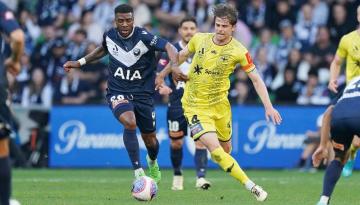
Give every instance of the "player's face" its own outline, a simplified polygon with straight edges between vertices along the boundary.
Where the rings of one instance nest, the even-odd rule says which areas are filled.
[[[233,31],[234,33],[235,27],[236,26],[231,25],[228,19],[226,18],[224,18],[216,17],[215,22],[215,36],[216,40],[221,42],[228,41],[232,36]]]
[[[187,44],[194,35],[197,31],[197,28],[195,23],[191,21],[187,21],[183,23],[179,29],[179,33],[182,39]]]
[[[130,35],[133,29],[134,24],[134,20],[133,15],[132,13],[116,13],[115,20],[116,26],[119,32],[122,37],[126,37]]]

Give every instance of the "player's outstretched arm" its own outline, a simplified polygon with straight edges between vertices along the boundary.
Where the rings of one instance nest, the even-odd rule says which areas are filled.
[[[330,79],[328,85],[328,89],[335,93],[339,92],[337,90],[338,85],[337,82],[337,78],[339,75],[341,68],[341,64],[343,63],[343,59],[339,56],[336,54],[330,66]]]
[[[268,122],[271,119],[273,123],[278,125],[280,124],[282,120],[281,116],[278,111],[274,108],[273,107],[271,102],[269,96],[267,89],[263,81],[260,76],[256,70],[257,69],[253,69],[252,71],[248,73],[248,75],[252,82],[254,86],[256,91],[260,98],[265,108],[265,115]]]
[[[174,80],[177,81],[186,81],[188,80],[188,76],[182,72],[180,68],[177,66],[171,66],[171,70],[173,75]],[[179,65],[180,65],[188,58],[191,53],[188,48],[188,46],[185,47],[185,48],[180,51],[178,56],[179,58]]]
[[[63,66],[66,72],[69,72],[71,69],[75,68],[79,68],[87,63],[91,63],[92,62],[100,59],[106,55],[107,54],[103,46],[99,46],[90,53],[84,57],[76,61],[67,61]]]
[[[5,67],[11,74],[15,76],[16,75],[20,72],[21,67],[20,64],[20,60],[24,50],[24,46],[25,42],[24,37],[24,33],[21,29],[17,29],[13,31],[9,34],[10,39],[11,53],[11,57],[5,60]]]

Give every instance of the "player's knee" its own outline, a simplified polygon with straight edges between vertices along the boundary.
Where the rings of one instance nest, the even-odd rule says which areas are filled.
[[[127,119],[129,120],[124,120],[123,123],[125,129],[131,130],[135,130],[137,126],[136,124],[136,120],[134,119]]]
[[[183,140],[179,139],[175,140],[171,139],[171,148],[174,149],[181,149],[183,145]]]
[[[206,146],[202,143],[199,141],[195,141],[195,145],[196,149],[206,149]]]

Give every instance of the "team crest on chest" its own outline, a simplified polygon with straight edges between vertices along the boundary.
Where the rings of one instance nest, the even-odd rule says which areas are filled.
[[[133,65],[138,62],[138,61],[142,56],[143,55],[149,51],[149,50],[145,44],[140,40],[131,50],[127,51],[122,48],[118,45],[111,39],[107,36],[106,39],[106,44],[110,55],[118,61],[125,65],[125,66],[129,67]]]
[[[133,49],[133,53],[135,56],[139,56],[141,52],[139,48],[135,48]]]

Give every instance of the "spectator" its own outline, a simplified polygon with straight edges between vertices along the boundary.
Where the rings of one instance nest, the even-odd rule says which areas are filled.
[[[296,19],[295,17],[295,13],[296,13],[293,6],[291,5],[289,1],[285,0],[277,0],[279,1],[274,1],[272,2],[268,1],[268,4],[266,14],[266,25],[273,31],[279,32],[281,30],[279,26],[281,21],[285,20],[289,20],[292,24],[294,24]]]
[[[301,87],[300,83],[296,81],[296,77],[295,79],[296,74],[294,70],[290,68],[286,68],[284,74],[284,84],[275,91],[275,102],[281,104],[295,104],[299,94],[299,90]]]
[[[330,103],[330,98],[328,97],[328,93],[326,87],[320,84],[319,83],[317,70],[311,69],[309,72],[308,76],[308,80],[306,84],[301,89],[300,94],[297,99],[297,103],[301,105],[326,105]]]
[[[299,40],[302,45],[302,51],[308,51],[313,44],[314,44],[318,28],[318,26],[314,23],[313,18],[313,10],[310,4],[304,4],[301,9],[301,12],[303,16],[302,20],[298,21],[294,28],[295,34],[298,40]]]
[[[267,58],[267,52],[268,54],[267,48],[264,47],[259,49],[256,56],[258,56],[257,57],[254,63],[267,88],[269,89],[277,73],[277,71],[273,64],[268,61]]]
[[[323,0],[309,0],[309,2],[313,8],[313,23],[316,25],[321,26],[326,25],[329,15],[329,8],[327,3]]]
[[[250,28],[253,33],[258,33],[258,32],[261,28],[265,26],[265,20],[266,4],[264,0],[251,0],[248,6],[247,6],[245,18],[245,22]]]
[[[349,20],[348,22],[348,14],[346,9],[344,5],[340,4],[335,4],[332,8],[332,14],[330,18],[329,17],[328,27],[330,31],[331,41],[332,42],[336,45],[340,42],[341,37],[355,29],[356,28],[352,28],[352,22],[351,24]]]
[[[23,92],[22,95],[21,105],[25,107],[27,107],[33,105],[39,105],[42,107],[50,108],[50,107],[52,103],[52,89],[50,85],[51,84],[46,83],[45,75],[42,69],[40,68],[34,68],[31,74],[31,80],[28,86],[25,87]]]
[[[83,82],[80,78],[80,73],[81,71],[75,69],[71,72],[70,72],[62,78],[60,83],[56,88],[54,98],[54,103],[59,104],[86,104],[90,98],[95,96],[96,95],[96,91],[90,89],[89,85],[84,81]]]
[[[262,48],[266,48],[267,51],[266,56],[268,62],[270,63],[274,63],[275,59],[276,47],[276,45],[271,42],[272,35],[271,30],[268,29],[268,28],[264,28],[260,30],[260,38],[258,42],[252,47],[251,52],[252,55],[255,60],[256,60],[258,51]]]
[[[87,36],[87,35],[86,31],[82,29],[78,29],[74,34],[71,39],[71,40],[68,44],[67,52],[67,56],[71,59],[78,59],[85,54],[86,49],[88,45]]]
[[[103,41],[102,36],[104,32],[104,29],[96,22],[94,20],[93,12],[90,10],[85,10],[84,12],[83,10],[81,17],[81,21],[71,25],[69,28],[68,33],[68,39],[72,37],[76,30],[81,29],[85,30],[87,34],[87,40],[90,41],[94,42],[99,45]]]
[[[187,8],[186,1],[184,0],[161,0],[161,2],[160,7],[156,9],[155,13],[155,17],[160,21],[160,24],[165,24],[169,26],[173,31],[177,27],[180,22],[180,20],[184,18],[187,12]]]
[[[330,35],[328,29],[324,26],[323,26],[319,28],[319,29],[315,44],[310,50],[312,58],[312,62],[311,63],[314,68],[318,70],[318,72],[322,72],[321,77],[319,79],[321,83],[327,83],[329,79],[329,71],[330,65],[334,57],[335,51],[336,53],[336,48],[334,44],[330,41]]]
[[[140,0],[129,0],[129,5],[133,7],[134,9],[134,24],[137,26],[143,27],[145,25],[151,23],[151,19],[152,19],[150,8],[143,2]]]

